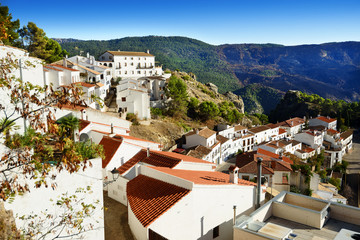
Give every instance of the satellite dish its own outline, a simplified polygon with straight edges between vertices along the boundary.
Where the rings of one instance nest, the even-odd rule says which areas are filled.
[[[89,138],[88,134],[84,133],[83,132],[80,136],[80,142],[87,142],[85,141],[89,140]]]

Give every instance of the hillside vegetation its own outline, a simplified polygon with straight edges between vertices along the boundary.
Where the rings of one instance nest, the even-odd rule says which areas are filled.
[[[338,120],[338,128],[343,130],[349,127],[360,127],[360,102],[356,102],[348,103],[342,100],[337,100],[325,99],[315,94],[310,95],[299,91],[288,91],[280,102],[273,111],[272,110],[269,116],[269,120],[272,122],[282,121],[288,119],[292,117],[302,117],[306,116],[307,118],[314,117],[318,116],[319,114],[325,116],[329,116]]]

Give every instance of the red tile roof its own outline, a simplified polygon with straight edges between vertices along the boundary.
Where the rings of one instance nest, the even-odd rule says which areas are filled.
[[[262,155],[264,155],[274,158],[279,159],[279,155],[263,149],[258,148],[260,149],[257,150],[257,154],[258,153]],[[291,164],[293,164],[293,162],[290,158],[283,156],[282,155],[282,160]]]
[[[142,56],[147,57],[145,56],[153,57],[154,55],[148,53],[142,52],[138,52],[122,51],[105,51],[113,55],[118,56]]]
[[[97,86],[94,84],[92,84],[84,82],[78,82],[73,84],[77,85],[81,85],[83,87],[89,88]]]
[[[339,133],[339,132],[333,129],[328,129],[327,132],[329,135],[334,135]]]
[[[127,187],[127,196],[130,208],[134,214],[143,226],[146,227],[153,222],[169,209],[190,192],[190,190],[177,186],[155,179],[142,175],[140,175],[128,182]]]
[[[266,126],[257,126],[259,127],[255,127],[248,130],[253,133],[257,133],[265,131],[271,129],[270,127]]]
[[[74,69],[70,68],[57,64],[52,64],[50,65],[56,67],[67,70],[72,71],[78,72],[79,70]]]
[[[252,161],[248,163],[240,168],[239,169],[239,173],[246,173],[257,174],[257,163],[256,161]],[[268,167],[264,166],[264,164],[262,164],[262,174],[269,174],[273,175],[274,173],[273,169],[272,169]]]
[[[80,132],[85,128],[92,122],[89,121],[80,119],[79,122],[80,120],[79,128],[79,132]]]
[[[146,163],[153,166],[173,168],[177,165],[182,161],[187,162],[199,163],[206,164],[210,164],[214,165],[214,164],[207,161],[184,155],[171,152],[167,152],[161,151],[150,150],[150,155],[151,156],[147,157],[147,150],[143,149],[142,150],[118,169],[120,174],[124,174],[126,172],[131,168],[141,161],[142,162]]]
[[[103,136],[103,137],[99,144],[102,145],[103,145],[105,155],[105,159],[102,160],[102,168],[105,168],[111,160],[116,152],[120,146],[122,142],[121,140],[117,140],[113,138],[107,136]]]
[[[199,130],[197,134],[196,131],[195,129],[186,134],[185,135],[185,136],[189,136],[194,135],[196,134],[203,137],[207,139],[208,138],[214,135],[215,133],[216,135],[216,132],[206,127],[203,127],[205,128]]]
[[[230,178],[230,176],[231,175],[216,171],[197,171],[193,170],[173,169],[161,167],[150,167],[154,169],[170,175],[174,176],[193,182],[194,184],[205,185],[225,185],[234,184],[229,182]],[[238,181],[239,186],[240,185],[252,186],[256,186],[256,184],[252,182],[240,179]]]
[[[279,128],[279,135],[284,134],[282,133],[286,133],[286,130],[281,128]]]
[[[316,119],[329,123],[336,121],[336,119],[333,119],[329,117],[320,116],[316,118]]]

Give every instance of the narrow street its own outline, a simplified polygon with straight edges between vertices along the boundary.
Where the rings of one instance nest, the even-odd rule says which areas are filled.
[[[347,169],[347,180],[346,178],[347,183],[351,188],[357,196],[356,200],[358,206],[360,207],[360,193],[359,195],[360,189],[360,140],[359,129],[358,131],[354,131],[353,143],[353,147],[352,151],[344,156],[343,159],[350,163]]]
[[[104,191],[104,208],[105,240],[135,240],[131,232],[130,228],[128,224],[128,214],[127,207],[120,203],[112,199],[107,196],[107,192]]]

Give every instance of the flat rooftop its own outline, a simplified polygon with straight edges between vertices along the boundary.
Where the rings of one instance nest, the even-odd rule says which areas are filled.
[[[236,219],[236,223],[234,227],[234,240],[249,239],[294,239],[298,240],[307,239],[339,239],[343,240],[350,239],[353,234],[360,234],[360,208],[349,206],[344,204],[327,201],[289,192],[283,191],[274,198],[269,201],[255,211],[249,216],[242,215]]]
[[[298,235],[294,238],[297,240],[320,239],[334,239],[342,229],[347,229],[356,232],[360,232],[360,226],[333,219],[331,219],[320,229],[319,229],[285,219],[271,216],[266,222],[275,224],[280,226],[285,227],[292,229],[292,233]]]

